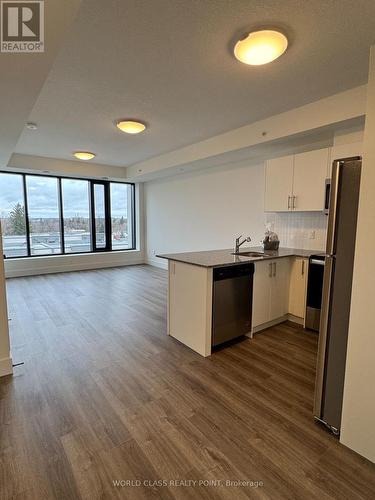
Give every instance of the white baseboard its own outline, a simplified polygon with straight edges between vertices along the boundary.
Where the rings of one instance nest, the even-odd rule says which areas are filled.
[[[135,254],[123,254],[117,253],[95,254],[64,256],[45,257],[5,260],[5,274],[6,278],[24,277],[28,276],[77,271],[92,270],[104,268],[119,267],[130,265],[144,264],[144,259],[141,252],[135,252]]]
[[[287,319],[292,322],[302,326],[304,325],[304,318],[298,317],[291,314],[288,314],[288,318]]]
[[[147,258],[145,262],[146,264],[163,269],[167,270],[168,268],[168,261],[165,259],[162,260],[157,258]]]
[[[286,315],[271,321],[264,323],[253,328],[252,333],[257,333],[261,331],[281,323],[286,321],[290,321],[299,325],[303,326],[304,322],[304,319],[298,317],[291,314],[286,314]]]
[[[252,329],[252,333],[257,333],[261,331],[281,323],[284,322],[288,320],[288,315],[286,315],[282,317],[276,319],[262,324],[257,326]]]
[[[6,376],[7,375],[11,375],[13,372],[12,359],[11,357],[7,357],[7,358],[0,359],[0,377]]]

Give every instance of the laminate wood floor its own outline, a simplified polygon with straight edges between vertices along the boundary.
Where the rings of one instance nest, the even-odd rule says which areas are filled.
[[[256,498],[281,499],[369,499],[375,497],[375,466],[339,444],[335,438],[312,420],[312,407],[317,336],[287,324],[280,325],[204,359],[166,335],[166,272],[145,266],[43,276],[8,280],[11,339],[15,362],[26,362],[15,370],[15,375],[0,380],[0,499],[115,499],[119,498],[234,499]]]

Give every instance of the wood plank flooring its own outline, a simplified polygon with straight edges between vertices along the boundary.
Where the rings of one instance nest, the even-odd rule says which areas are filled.
[[[204,359],[166,335],[166,272],[146,266],[135,266],[126,268],[81,272],[8,280],[11,337],[14,362],[25,362],[14,375],[0,380],[0,499],[115,499],[120,498],[217,499],[369,499],[375,497],[375,466],[339,444],[335,438],[312,420],[312,407],[317,336],[287,324],[275,327]],[[240,484],[225,481],[245,481]]]

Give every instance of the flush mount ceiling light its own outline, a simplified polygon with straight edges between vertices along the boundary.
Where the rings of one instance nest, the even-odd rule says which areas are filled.
[[[288,41],[285,35],[278,31],[270,30],[262,30],[249,33],[247,37],[237,42],[234,48],[234,55],[239,61],[249,65],[261,65],[269,63],[281,56],[286,50],[288,45]]]
[[[142,132],[146,129],[146,125],[143,123],[137,121],[129,120],[121,120],[116,123],[117,128],[123,132],[130,134],[137,134]]]
[[[96,156],[94,153],[90,152],[86,152],[76,151],[78,152],[74,152],[73,154],[77,159],[87,161],[92,159]]]

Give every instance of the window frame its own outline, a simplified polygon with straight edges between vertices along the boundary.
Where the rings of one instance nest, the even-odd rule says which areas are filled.
[[[36,258],[46,258],[76,255],[98,254],[102,253],[136,251],[136,212],[135,189],[135,183],[100,179],[38,173],[10,172],[11,171],[0,170],[0,174],[8,174],[22,176],[23,198],[24,202],[26,229],[26,233],[27,255],[22,256],[4,257],[5,260]],[[31,255],[30,230],[30,225],[27,194],[26,183],[27,176],[36,176],[57,179],[57,184],[60,232],[61,244],[61,253],[57,254]],[[92,245],[91,250],[82,252],[65,252],[65,232],[64,228],[62,179],[87,181],[89,185],[89,204],[90,224]],[[131,187],[131,202],[132,212],[130,215],[132,223],[132,227],[131,236],[132,246],[126,249],[112,249],[112,216],[111,212],[110,187],[111,184],[124,184]],[[104,184],[105,203],[106,248],[96,248],[95,239],[94,189],[95,184]]]
[[[38,256],[43,257],[58,256],[63,255],[63,245],[61,227],[62,216],[61,207],[61,181],[55,176],[49,175],[19,174],[17,175],[23,175],[23,179],[25,207],[26,229],[26,234],[28,242],[27,248],[28,250],[28,255],[23,258],[34,257]],[[59,236],[60,240],[60,244],[59,246],[60,250],[58,253],[34,254],[31,253],[33,249],[32,246],[32,239],[31,237],[33,233],[30,230],[29,205],[29,200],[27,192],[27,176],[32,177],[42,177],[56,179],[57,208],[59,221],[59,228],[60,232]],[[12,257],[15,258],[20,258],[18,257]]]
[[[110,251],[112,251],[111,224],[110,199],[110,182],[102,180],[93,180],[90,187],[91,203],[90,209],[91,213],[91,222],[92,244],[92,248],[95,253],[100,253]],[[105,214],[105,247],[98,247],[96,237],[96,215],[95,196],[95,192],[94,185],[103,185],[104,206]]]

